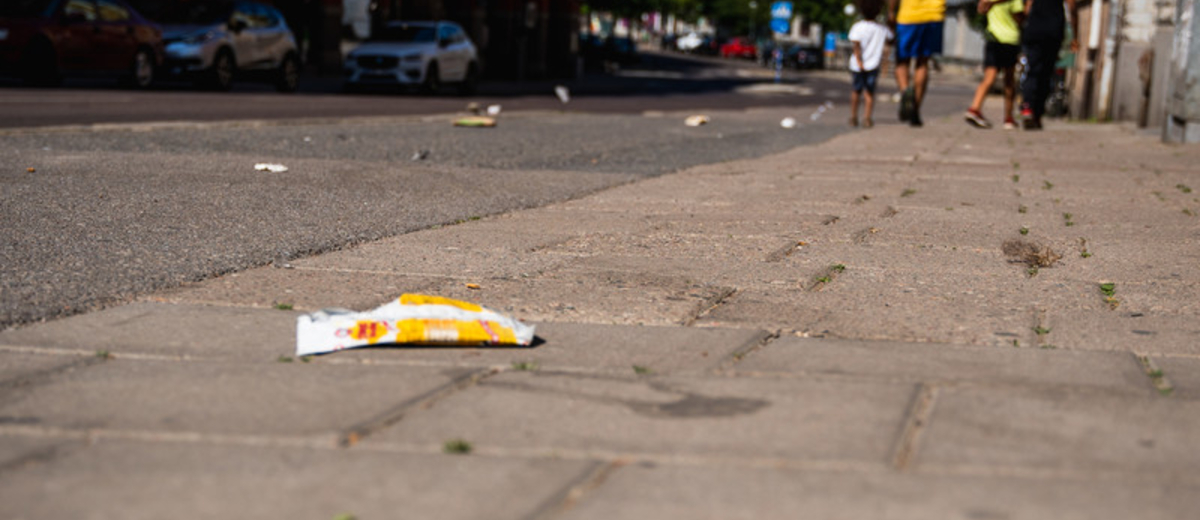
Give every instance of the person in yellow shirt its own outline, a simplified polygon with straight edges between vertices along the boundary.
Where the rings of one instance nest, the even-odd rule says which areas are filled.
[[[1021,0],[979,0],[977,10],[987,17],[986,37],[984,53],[984,76],[977,88],[973,102],[964,115],[965,121],[979,128],[991,128],[992,124],[985,118],[981,111],[987,93],[1001,70],[1004,74],[1003,92],[1004,96],[1004,129],[1009,130],[1017,129],[1013,114],[1015,95],[1015,68],[1020,52],[1020,23],[1023,18],[1024,6]]]
[[[899,118],[914,127],[924,126],[919,111],[927,89],[929,78],[929,62],[932,57],[942,53],[943,43],[943,25],[945,10],[945,0],[888,0],[888,21],[895,27],[896,45],[896,60],[895,73],[898,86],[902,93]],[[910,79],[910,63],[915,61]]]

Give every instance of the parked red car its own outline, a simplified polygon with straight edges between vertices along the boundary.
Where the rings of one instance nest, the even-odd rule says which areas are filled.
[[[163,56],[163,47],[160,27],[146,19],[121,0],[0,0],[0,72],[20,77],[32,84],[53,85],[60,83],[64,76],[102,75],[118,77],[132,86],[142,88],[151,86]]]
[[[755,45],[749,38],[737,37],[731,39],[720,47],[720,57],[733,57],[754,59],[757,55],[757,49]]]

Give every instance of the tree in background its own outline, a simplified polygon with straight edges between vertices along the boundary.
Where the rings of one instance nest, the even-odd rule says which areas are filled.
[[[764,33],[768,30],[771,0],[754,0],[757,7],[751,8],[751,0],[588,0],[585,4],[585,12],[596,11],[611,12],[617,17],[638,19],[642,13],[655,12],[673,14],[683,20],[694,22],[703,16],[723,31],[727,31],[731,34],[749,34],[752,25],[756,32]],[[851,20],[842,12],[847,0],[793,0],[794,12],[809,22],[818,23],[829,30],[846,30]]]

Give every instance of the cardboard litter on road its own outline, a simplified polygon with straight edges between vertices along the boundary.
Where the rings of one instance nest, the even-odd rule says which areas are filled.
[[[403,293],[398,299],[370,311],[358,312],[342,309],[326,309],[302,316],[297,319],[296,356],[303,356],[328,353],[346,349],[379,345],[492,346],[529,346],[534,339],[534,327],[476,304],[435,296]]]
[[[685,125],[692,127],[698,127],[707,124],[709,120],[708,116],[702,115],[693,115],[685,119]]]

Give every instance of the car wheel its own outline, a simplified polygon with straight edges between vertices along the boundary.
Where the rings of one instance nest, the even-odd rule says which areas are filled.
[[[41,86],[56,86],[62,83],[62,77],[57,64],[57,55],[52,45],[46,40],[39,40],[30,45],[23,58],[23,80],[30,85]]]
[[[458,90],[460,95],[467,96],[475,94],[478,87],[478,75],[479,77],[478,66],[476,63],[470,63],[463,80],[459,85]]]
[[[214,90],[223,91],[227,91],[231,88],[233,78],[236,68],[232,53],[227,49],[221,49],[217,53],[211,66],[207,72],[204,82],[205,86]]]
[[[153,83],[155,79],[155,66],[153,56],[149,50],[145,49],[138,49],[134,56],[129,75],[126,79],[126,83],[133,88],[142,89],[149,88]]]
[[[429,95],[436,95],[439,91],[441,86],[440,84],[439,69],[437,63],[435,62],[429,65],[426,71],[425,77],[421,87],[422,93]]]
[[[280,92],[290,93],[296,91],[298,87],[299,75],[299,62],[293,54],[288,54],[283,60],[278,68],[275,88]]]

